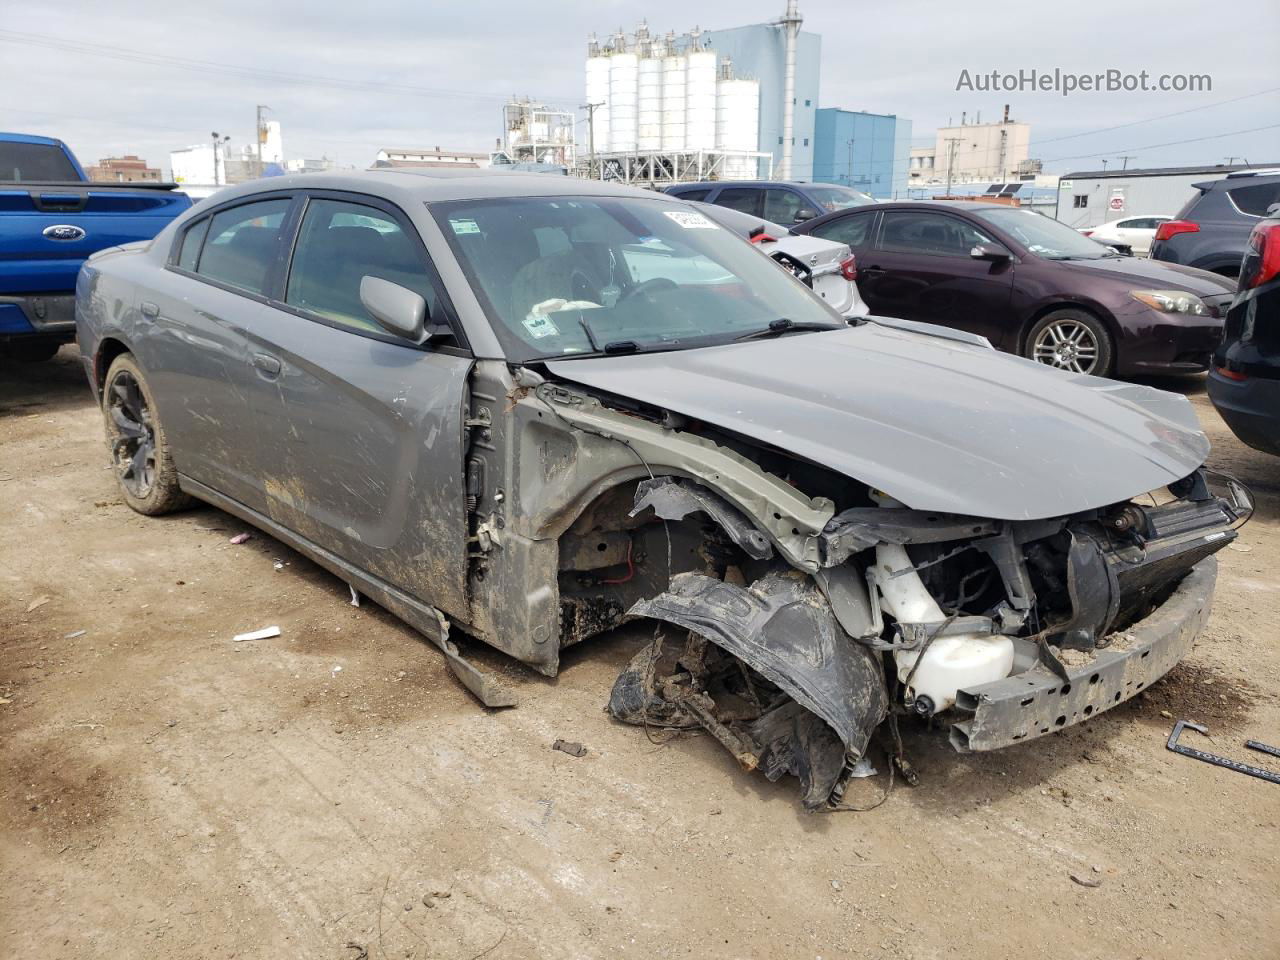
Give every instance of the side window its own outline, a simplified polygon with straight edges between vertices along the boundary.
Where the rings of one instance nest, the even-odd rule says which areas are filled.
[[[701,201],[705,199],[710,192],[710,188],[700,188],[691,190],[677,192],[679,193],[673,194],[683,200],[694,201]]]
[[[722,190],[714,201],[716,205],[724,206],[754,216],[760,216],[760,190],[749,188],[727,188]]]
[[[875,218],[875,211],[847,216],[822,224],[811,231],[812,234],[822,238],[846,244],[855,250],[869,245],[871,228]]]
[[[421,250],[395,219],[380,209],[343,200],[313,199],[308,203],[292,259],[285,300],[290,304],[354,330],[383,333],[383,328],[367,313],[360,299],[360,284],[364,276],[375,276],[414,290],[426,299],[428,319],[441,319],[440,307]]]
[[[1073,195],[1073,208],[1078,209],[1088,208],[1088,195]]]
[[[288,197],[240,205],[220,212],[212,217],[196,270],[198,274],[258,294],[265,293],[266,279],[277,252],[281,225],[291,201]]]
[[[1250,216],[1261,217],[1265,216],[1269,207],[1280,201],[1280,183],[1272,184],[1257,184],[1229,189],[1227,192],[1232,202],[1239,211]]]
[[[989,238],[965,222],[949,216],[929,212],[889,211],[883,214],[881,249],[940,256],[959,256],[968,257],[974,244],[990,242]]]
[[[797,213],[807,205],[803,197],[793,191],[782,189],[767,189],[765,193],[764,219],[781,224],[788,225],[795,223]]]
[[[210,224],[210,218],[206,217],[187,227],[183,233],[176,264],[181,269],[194,272],[196,268],[201,248]]]

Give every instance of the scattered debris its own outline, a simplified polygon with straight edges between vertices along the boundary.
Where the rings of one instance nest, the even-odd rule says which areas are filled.
[[[243,532],[230,538],[229,543],[237,545],[242,544],[253,538],[252,532]]]
[[[1252,552],[1252,547],[1249,545],[1236,542],[1228,544],[1228,548],[1237,552],[1247,553]]]
[[[1159,715],[1163,718],[1168,719],[1173,719],[1173,715],[1170,711],[1166,710],[1161,710]]]
[[[41,595],[30,602],[25,611],[29,613],[50,602],[51,598],[47,595]]]
[[[278,558],[273,559],[273,566],[276,571],[283,570],[285,566],[285,562]]]
[[[610,854],[609,858],[608,858],[610,862],[618,862],[623,856],[623,852],[620,850],[615,850]]]
[[[88,630],[81,629],[64,635],[64,639],[75,639],[85,635]]]
[[[10,698],[4,697],[0,697],[0,705],[7,705],[12,703],[14,701]]]
[[[351,606],[359,608],[361,604],[361,598],[355,587],[349,584],[349,588],[351,597],[350,602]]]
[[[279,626],[270,626],[254,631],[235,635],[232,639],[235,642],[250,641],[270,638],[280,636],[281,632]]]
[[[1208,728],[1192,721],[1180,720],[1175,723],[1166,745],[1168,750],[1185,756],[1271,782],[1280,784],[1280,773],[1254,766],[1179,744],[1178,739],[1183,729],[1188,727],[1208,736]],[[1280,757],[1280,749],[1250,739],[1245,745],[1250,748],[1275,756]]]
[[[585,756],[588,751],[584,745],[578,742],[574,742],[557,739],[552,745],[552,749],[562,752],[574,757],[580,757]]]
[[[368,949],[365,945],[352,941],[346,944],[346,948],[357,951],[357,954],[349,960],[368,960]]]
[[[1102,883],[1101,879],[1087,876],[1082,876],[1074,873],[1069,875],[1071,880],[1078,885],[1089,888],[1096,888],[1100,887]]]

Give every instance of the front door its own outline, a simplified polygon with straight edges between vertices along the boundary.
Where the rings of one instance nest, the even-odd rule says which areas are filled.
[[[961,218],[932,211],[891,210],[883,212],[878,241],[865,258],[859,257],[859,288],[872,313],[941,325],[983,335],[999,346],[1015,333],[1016,324],[1010,307],[1014,266],[1011,261],[992,263],[969,255],[975,245],[995,241]]]
[[[255,442],[270,517],[379,578],[458,618],[465,615],[466,525],[464,479],[464,416],[471,359],[445,335],[422,347],[386,333],[363,308],[359,293],[361,277],[374,275],[417,291],[427,300],[430,323],[449,322],[441,288],[414,228],[402,214],[380,200],[319,193],[305,200],[287,277],[252,333],[256,384],[249,401],[258,431]]]

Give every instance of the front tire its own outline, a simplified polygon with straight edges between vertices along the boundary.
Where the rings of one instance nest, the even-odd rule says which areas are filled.
[[[112,363],[106,375],[102,404],[108,442],[118,486],[127,504],[135,511],[148,516],[162,515],[190,505],[194,501],[179,488],[178,476],[160,417],[142,371],[130,353],[120,354]]]
[[[1061,370],[1101,377],[1109,376],[1114,367],[1115,347],[1113,338],[1102,322],[1092,315],[1082,310],[1066,308],[1053,311],[1043,317],[1031,328],[1026,340],[1025,355],[1029,358]]]

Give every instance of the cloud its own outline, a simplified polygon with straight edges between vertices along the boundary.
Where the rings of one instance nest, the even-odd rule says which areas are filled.
[[[7,129],[62,136],[86,162],[127,151],[166,167],[169,150],[208,140],[211,130],[232,134],[234,146],[252,141],[255,105],[266,103],[283,126],[287,156],[328,157],[363,167],[386,145],[489,149],[501,134],[501,102],[511,94],[529,94],[569,108],[581,103],[586,33],[634,27],[634,4],[564,0],[537,7],[526,2],[414,3],[383,0],[327,5],[289,0],[178,5],[154,0],[119,0],[107,8],[80,0],[8,7],[0,24],[0,114]],[[1157,9],[1086,0],[1067,8],[1045,5],[997,11],[958,8],[952,0],[908,0],[890,5],[850,5],[842,0],[801,0],[806,29],[823,34],[822,104],[910,117],[919,142],[963,111],[993,120],[1008,101],[1016,118],[1032,123],[1034,156],[1038,142],[1226,100],[1279,84],[1270,47],[1280,30],[1280,8],[1271,0],[1237,0],[1228,19],[1249,29],[1208,29],[1203,3],[1167,0]],[[1213,91],[1194,94],[979,94],[954,91],[961,69],[1014,71],[1030,67],[1085,72],[1109,68],[1211,73]],[[1042,156],[1115,156],[1131,148],[1263,125],[1277,117],[1280,96],[1270,95],[1115,131],[1046,144]],[[695,11],[671,0],[653,0],[643,8],[654,31],[718,28],[773,19],[782,0],[750,3],[705,0]],[[1225,140],[1153,149],[1132,163],[1221,162],[1227,154],[1280,162],[1280,131],[1272,130]],[[58,48],[23,40],[17,33],[58,40]]]

